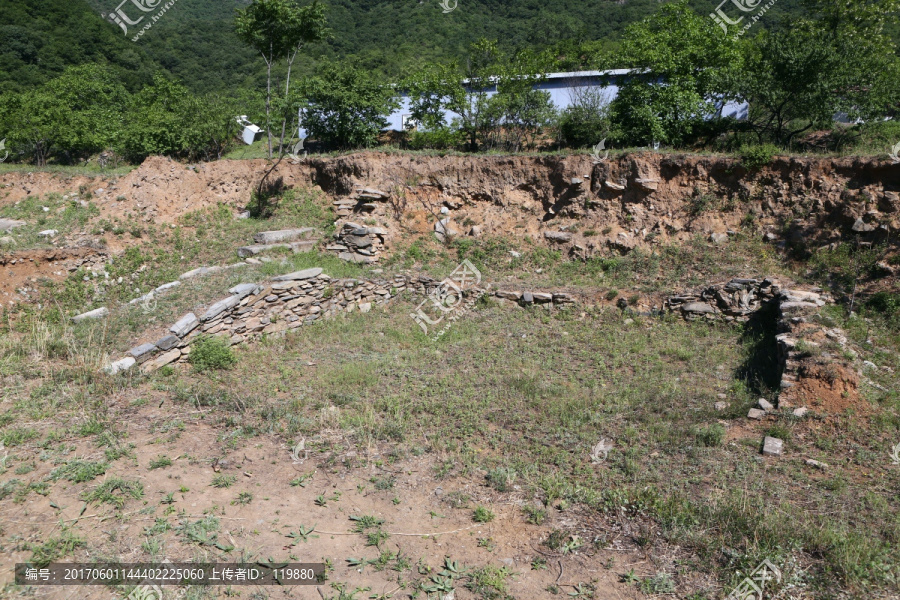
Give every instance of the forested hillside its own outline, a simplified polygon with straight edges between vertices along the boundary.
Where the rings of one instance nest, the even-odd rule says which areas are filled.
[[[66,67],[87,63],[109,64],[115,71],[120,82],[130,89],[135,89],[150,81],[153,71],[159,67],[142,47],[124,38],[121,31],[102,19],[85,0],[44,0],[37,2],[26,0],[3,0],[0,4],[0,91],[19,91],[32,88],[61,74]]]
[[[136,43],[125,37],[119,28],[100,17],[119,6],[114,0],[48,0],[38,3],[27,0],[4,0],[0,5],[0,80],[4,89],[25,89],[59,74],[65,66],[87,62],[110,63],[119,69],[127,88],[148,82],[153,70],[165,69],[196,92],[230,91],[240,87],[259,87],[263,71],[262,60],[238,40],[233,31],[234,10],[250,3],[246,0],[180,0]],[[302,75],[312,73],[321,60],[355,55],[366,69],[397,79],[430,61],[462,57],[470,44],[483,37],[496,40],[504,49],[553,47],[561,59],[561,68],[591,67],[597,49],[614,44],[627,24],[651,15],[660,6],[659,0],[632,0],[585,2],[574,0],[460,0],[452,12],[444,13],[438,0],[389,0],[375,3],[366,0],[326,0],[329,25],[334,39],[310,49],[294,68]],[[800,0],[779,0],[765,16],[767,26],[773,26],[783,14],[800,11]],[[701,14],[709,14],[717,5],[711,0],[693,0],[690,5]]]

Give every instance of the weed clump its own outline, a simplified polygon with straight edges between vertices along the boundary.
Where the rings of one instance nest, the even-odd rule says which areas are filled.
[[[722,425],[717,424],[713,424],[705,427],[698,427],[694,432],[695,438],[700,445],[708,447],[716,447],[722,445],[725,439],[726,431]]]
[[[473,519],[474,521],[480,523],[485,523],[489,522],[493,520],[495,516],[493,512],[489,509],[483,506],[479,506],[474,510]]]
[[[220,370],[229,369],[237,363],[237,358],[232,351],[228,342],[221,337],[205,336],[198,339],[192,346],[189,356],[189,361],[199,373],[209,370]]]

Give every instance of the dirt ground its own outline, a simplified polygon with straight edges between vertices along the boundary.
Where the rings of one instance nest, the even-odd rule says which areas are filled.
[[[183,413],[156,408],[157,398],[145,397],[148,402],[142,409],[127,409],[120,416],[129,423],[129,440],[141,462],[140,469],[114,468],[105,475],[139,479],[152,494],[120,511],[76,501],[77,492],[97,484],[72,485],[63,498],[34,496],[0,515],[6,535],[19,536],[22,542],[44,541],[60,533],[60,527],[79,525],[84,535],[103,539],[102,552],[123,562],[140,561],[142,533],[164,514],[175,513],[179,522],[196,521],[213,515],[220,523],[216,540],[250,554],[297,562],[333,561],[329,579],[382,594],[411,588],[410,580],[428,576],[416,574],[429,568],[439,571],[446,557],[470,569],[490,565],[509,569],[508,594],[516,598],[546,598],[548,585],[557,585],[564,596],[579,584],[592,584],[599,599],[629,599],[643,596],[618,581],[618,573],[632,569],[638,575],[655,573],[654,565],[637,550],[629,527],[614,521],[585,520],[575,511],[552,510],[542,526],[526,524],[521,507],[533,500],[514,490],[504,495],[476,482],[478,478],[435,480],[435,457],[426,455],[387,462],[389,448],[372,448],[366,456],[340,450],[343,442],[339,430],[323,430],[319,436],[337,451],[294,461],[290,449],[266,436],[251,448],[224,455],[217,454],[217,430],[205,423],[202,410]],[[198,547],[170,534],[160,554],[172,562],[201,560],[237,563],[238,551],[224,553],[211,546]],[[35,598],[108,600],[111,591],[92,587],[37,587]],[[377,559],[380,550],[400,553],[412,563],[412,573],[348,565],[348,558]],[[377,548],[366,545],[365,535],[353,532],[352,516],[371,515],[385,520],[381,528],[390,536]],[[580,536],[586,546],[568,555],[542,545],[555,529]],[[314,585],[283,589],[269,586],[262,588],[272,598],[321,599]],[[30,552],[12,550],[0,575],[0,587],[12,581],[12,564],[30,559]],[[174,434],[152,433],[139,425],[162,421],[184,423]],[[473,523],[472,514],[475,505],[489,507],[497,517],[489,523]],[[144,462],[157,455],[176,457],[171,466],[148,471]],[[103,457],[95,447],[77,445],[73,456],[89,460]],[[215,475],[234,476],[235,484],[220,490],[209,485]],[[287,536],[303,527],[315,529],[304,543]],[[28,474],[28,480],[40,481],[51,471],[39,469]],[[242,491],[253,495],[248,505],[234,501]],[[456,598],[478,598],[460,587]],[[164,504],[165,491],[174,493],[174,503]],[[291,486],[290,481],[306,476],[304,486]],[[88,559],[77,551],[68,561]],[[316,504],[319,496],[326,498],[324,507]]]

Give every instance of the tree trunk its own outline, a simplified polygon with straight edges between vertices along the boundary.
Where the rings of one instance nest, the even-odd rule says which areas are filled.
[[[270,54],[268,58],[264,56],[267,66],[267,86],[266,109],[266,130],[268,142],[268,158],[272,159],[272,146],[271,123],[270,111],[271,97],[271,76],[272,64],[274,57],[271,50],[272,47],[270,43]]]

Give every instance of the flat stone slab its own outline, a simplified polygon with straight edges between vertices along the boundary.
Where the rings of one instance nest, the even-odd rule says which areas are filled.
[[[202,323],[213,319],[221,313],[238,305],[242,299],[242,297],[236,295],[232,295],[213,304],[201,318]]]
[[[543,234],[546,239],[553,242],[560,243],[569,243],[572,239],[572,234],[567,232],[556,232],[548,231]]]
[[[56,230],[51,229],[49,230],[44,230],[38,233],[37,235],[41,237],[51,238],[56,236],[59,232]]]
[[[88,320],[92,320],[104,318],[109,315],[109,309],[106,307],[102,307],[97,309],[72,317],[72,321],[77,322]]]
[[[168,335],[155,342],[154,345],[161,350],[166,351],[170,350],[178,344],[180,340],[177,336],[173,335]]]
[[[536,292],[532,294],[534,302],[541,303],[546,303],[551,302],[553,298],[552,294],[548,293]]]
[[[181,285],[181,281],[175,281],[161,285],[154,289],[154,293],[158,293],[163,292]]]
[[[181,357],[182,352],[177,348],[160,355],[153,359],[145,363],[142,367],[142,371],[146,373],[150,373],[177,360]]]
[[[112,375],[126,371],[136,364],[136,360],[130,356],[114,362],[101,369],[106,373]]]
[[[766,415],[766,411],[759,409],[755,408],[751,408],[748,412],[748,418],[756,420],[762,420]]]
[[[342,240],[344,243],[361,248],[366,248],[372,246],[373,242],[372,238],[367,235],[357,235],[348,235],[343,237]]]
[[[780,307],[782,313],[797,311],[801,311],[805,310],[810,309],[814,310],[818,308],[818,305],[810,302],[797,301],[795,302],[781,302]]]
[[[129,301],[129,305],[132,305],[145,302],[151,300],[155,298],[155,291],[148,292],[149,293],[137,298],[133,299]]]
[[[26,226],[24,225],[28,224],[25,221],[8,219],[0,219],[0,232],[9,232],[18,227]]]
[[[144,343],[128,351],[128,354],[132,356],[138,363],[142,363],[149,359],[158,349],[153,343]]]
[[[758,408],[762,410],[767,412],[771,412],[776,407],[766,400],[761,398],[758,402]]]
[[[494,293],[498,297],[517,302],[521,299],[522,293],[517,291],[506,291],[501,290]]]
[[[701,302],[692,302],[682,306],[681,310],[686,313],[703,314],[714,313],[715,309],[707,303]]]
[[[261,244],[242,247],[237,250],[237,253],[240,258],[245,258],[257,255],[267,251],[281,248],[286,249],[291,249],[291,245],[286,243],[278,243],[274,244]]]
[[[171,327],[169,331],[180,338],[183,338],[196,328],[200,322],[194,313],[189,313],[184,316]]]
[[[368,264],[376,262],[376,258],[369,256],[365,256],[354,253],[346,252],[342,252],[338,254],[339,258],[348,262],[351,262],[364,264]]]
[[[311,268],[279,276],[273,278],[273,281],[279,282],[280,281],[297,281],[315,278],[323,272],[323,268]]]
[[[242,283],[244,284],[239,284],[229,289],[229,293],[238,296],[242,299],[248,295],[256,293],[261,290],[260,286],[254,283]]]
[[[522,301],[527,304],[531,304],[534,303],[534,295],[530,292],[523,292],[522,297]]]
[[[783,440],[776,438],[768,436],[764,437],[762,454],[769,456],[781,456],[783,449]]]
[[[187,272],[179,276],[179,280],[184,280],[199,276],[205,275],[210,272],[209,267],[200,267]]]
[[[307,226],[306,228],[291,229],[271,231],[257,233],[254,237],[254,243],[263,245],[272,244],[282,242],[287,242],[307,238],[315,229]]]

